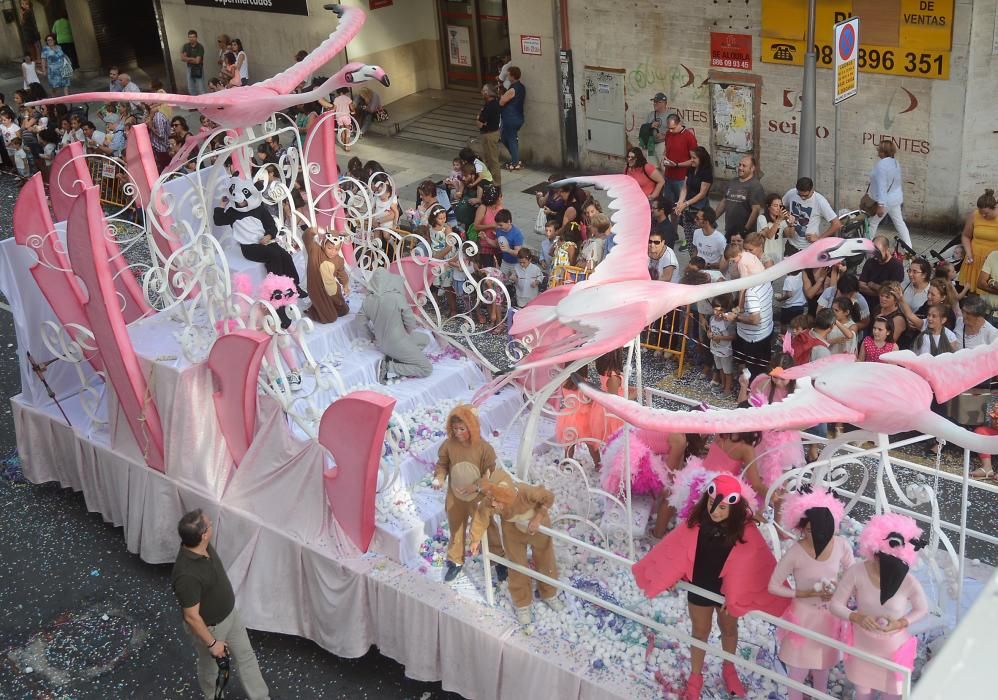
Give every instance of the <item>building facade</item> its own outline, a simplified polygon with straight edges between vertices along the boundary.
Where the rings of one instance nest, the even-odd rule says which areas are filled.
[[[783,193],[796,181],[807,0],[713,0],[701,2],[667,2],[663,0],[554,0],[550,3],[510,0],[509,20],[514,63],[521,64],[531,97],[521,138],[529,162],[559,163],[568,158],[586,170],[621,171],[625,147],[637,144],[640,127],[651,108],[651,97],[660,91],[719,162],[724,177],[742,151],[758,156],[766,190]],[[832,198],[836,110],[832,103],[832,26],[852,14],[860,17],[860,54],[859,93],[840,105],[839,168],[840,207],[857,205],[875,160],[875,144],[887,137],[895,143],[903,172],[906,219],[940,230],[954,230],[985,187],[995,187],[995,159],[998,154],[998,121],[990,108],[998,53],[997,0],[817,0],[817,188]],[[540,34],[552,50],[539,57],[520,53],[520,34]],[[550,132],[561,127],[560,143]],[[577,160],[569,147],[577,142]]]

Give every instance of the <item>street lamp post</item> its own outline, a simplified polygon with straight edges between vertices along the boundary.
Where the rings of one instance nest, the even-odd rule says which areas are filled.
[[[798,170],[798,177],[808,177],[814,180],[816,173],[816,59],[815,42],[816,0],[808,0],[808,19],[806,41],[807,52],[805,56],[799,141]]]

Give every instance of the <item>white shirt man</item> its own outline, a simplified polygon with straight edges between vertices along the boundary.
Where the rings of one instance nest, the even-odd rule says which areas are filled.
[[[124,93],[139,93],[141,91],[138,85],[130,81],[130,76],[126,73],[121,73],[118,77],[118,82],[121,87],[120,91]],[[134,112],[139,109],[139,103],[129,101],[130,111]]]
[[[796,250],[803,250],[816,240],[836,233],[843,226],[826,198],[814,190],[813,180],[804,176],[798,180],[797,185],[785,194],[782,201],[784,206],[796,220],[795,225],[787,230],[787,241]],[[822,221],[826,222],[827,228],[821,232]]]

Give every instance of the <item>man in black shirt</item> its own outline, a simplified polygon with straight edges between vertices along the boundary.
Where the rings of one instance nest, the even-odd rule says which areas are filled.
[[[675,208],[673,201],[667,197],[661,196],[653,202],[652,211],[652,221],[651,234],[660,234],[670,249],[674,249],[678,238],[676,227],[669,218],[673,212]]]
[[[764,203],[765,192],[756,175],[757,168],[755,158],[749,154],[741,158],[737,167],[738,178],[728,184],[724,197],[716,210],[718,219],[725,213],[725,235],[729,239],[733,233],[755,232],[757,219]]]
[[[501,112],[496,89],[490,84],[485,84],[482,89],[484,104],[479,114],[477,121],[481,134],[480,138],[482,146],[482,157],[493,176],[493,184],[501,186],[501,169],[499,161],[498,147],[500,132],[500,118]]]
[[[218,666],[215,660],[231,653],[247,696],[251,700],[269,700],[269,691],[263,679],[246,630],[234,605],[235,601],[232,587],[221,561],[210,542],[213,531],[212,522],[198,509],[184,515],[178,523],[178,531],[182,543],[172,573],[172,587],[182,609],[185,627],[192,639],[197,655],[199,684],[206,699],[211,700],[215,697],[215,683],[218,673]]]
[[[877,251],[872,258],[867,259],[863,266],[859,280],[859,290],[868,303],[871,318],[876,318],[879,312],[880,304],[880,288],[883,283],[890,281],[902,282],[904,278],[904,269],[902,263],[894,257],[890,250],[890,243],[884,235],[877,235],[872,240]]]

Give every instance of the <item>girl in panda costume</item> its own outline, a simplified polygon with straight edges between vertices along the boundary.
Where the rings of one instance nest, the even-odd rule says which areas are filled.
[[[237,178],[231,178],[227,195],[222,198],[222,206],[214,208],[213,222],[217,226],[231,226],[234,237],[245,259],[263,264],[268,273],[290,278],[294,281],[298,297],[305,298],[309,295],[300,285],[299,276],[291,254],[277,242],[277,224],[264,205],[261,190],[265,183]]]

